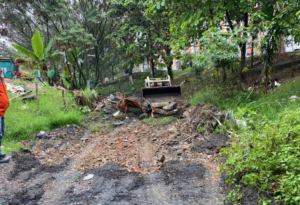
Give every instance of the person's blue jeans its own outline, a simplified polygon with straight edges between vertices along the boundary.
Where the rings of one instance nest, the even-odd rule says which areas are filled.
[[[0,117],[0,156],[1,154],[1,149],[2,141],[5,131],[5,118],[4,117]]]

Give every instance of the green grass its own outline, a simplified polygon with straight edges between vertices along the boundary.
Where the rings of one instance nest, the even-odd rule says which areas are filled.
[[[145,122],[149,124],[161,125],[165,126],[163,125],[167,125],[177,121],[178,120],[174,117],[166,117],[164,118],[160,118],[162,119],[156,118],[149,118],[142,120]]]
[[[28,102],[22,102],[21,98],[14,99],[10,102],[10,106],[6,112],[5,121],[6,119],[6,130],[3,142],[4,150],[9,153],[18,150],[19,146],[16,145],[16,143],[22,140],[26,140],[32,135],[37,133],[41,131],[49,131],[55,128],[61,127],[68,124],[76,124],[80,122],[83,116],[76,105],[72,95],[68,94],[65,94],[67,105],[66,109],[64,105],[61,92],[49,87],[44,87],[38,91],[42,94],[39,97],[39,109],[37,109],[37,105],[35,100]],[[15,96],[9,93],[10,99]],[[30,94],[36,94],[34,92]]]
[[[186,68],[188,69],[180,70],[182,69],[178,70],[174,70],[174,72],[173,70],[174,76],[179,75],[183,73],[191,72],[192,70],[192,68]]]
[[[232,140],[232,146],[224,150],[226,162],[221,170],[228,175],[227,184],[232,186],[234,189],[227,197],[237,204],[241,203],[239,198],[248,187],[255,187],[273,197],[278,202],[289,204],[300,204],[300,191],[299,187],[300,179],[300,165],[299,161],[300,155],[300,100],[292,102],[288,99],[293,95],[300,96],[300,78],[291,80],[267,95],[261,94],[256,101],[254,92],[248,91],[239,93],[232,91],[224,91],[224,87],[215,87],[212,85],[208,85],[198,92],[191,101],[192,106],[202,102],[214,104],[221,110],[229,110],[228,121],[224,123],[224,131],[230,130],[236,134]],[[270,201],[262,198],[259,204],[263,202],[267,205]],[[245,122],[243,127],[240,122]]]

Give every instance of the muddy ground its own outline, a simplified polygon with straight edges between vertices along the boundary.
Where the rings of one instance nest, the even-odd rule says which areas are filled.
[[[203,136],[195,131],[189,116],[196,117],[201,124],[203,119],[214,120],[217,116],[222,121],[222,114],[212,106],[198,105],[200,106],[188,110],[187,117],[182,116],[175,122],[168,125],[147,124],[131,116],[124,125],[117,127],[108,126],[106,121],[99,131],[91,135],[85,128],[78,126],[68,126],[48,132],[49,140],[31,140],[22,143],[29,148],[25,149],[12,156],[10,164],[0,164],[0,205],[17,205],[22,204],[31,205],[76,204],[115,205],[166,204],[213,205],[224,204],[228,190],[224,185],[224,180],[219,172],[220,163],[215,160],[221,148],[230,145],[230,137],[218,132],[214,132],[208,136]],[[204,123],[204,128],[211,128],[216,123]],[[90,175],[90,179],[84,179]]]

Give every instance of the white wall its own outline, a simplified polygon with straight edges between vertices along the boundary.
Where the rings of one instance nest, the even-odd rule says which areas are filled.
[[[300,50],[300,45],[299,43],[295,43],[294,40],[295,39],[291,36],[289,36],[285,38],[285,42],[286,52],[292,52],[296,50]]]

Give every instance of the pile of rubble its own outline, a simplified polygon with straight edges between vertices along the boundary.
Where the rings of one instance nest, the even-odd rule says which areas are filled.
[[[61,165],[68,159],[73,158],[77,158],[74,168],[84,171],[93,169],[104,165],[110,162],[116,162],[122,165],[128,170],[142,173],[146,173],[160,170],[164,162],[172,160],[183,160],[187,159],[197,163],[203,163],[209,166],[213,166],[213,155],[217,154],[221,148],[228,146],[229,137],[221,133],[215,133],[217,127],[223,126],[226,113],[218,111],[214,106],[210,105],[200,104],[195,107],[190,107],[176,103],[162,103],[152,104],[142,103],[141,106],[145,115],[147,109],[152,113],[153,109],[155,115],[163,115],[173,112],[177,118],[177,122],[165,125],[150,124],[134,119],[134,117],[127,117],[123,122],[119,120],[118,125],[113,123],[109,120],[104,123],[98,132],[94,133],[93,139],[78,126],[68,126],[54,130],[51,132],[41,132],[35,136],[39,139],[32,148],[32,153],[42,164],[51,165]],[[108,113],[105,117],[113,118],[117,106],[122,101],[115,97],[110,97],[102,100],[103,106],[101,110]],[[127,125],[114,129],[109,129],[105,126],[113,125],[117,126],[125,123]],[[122,111],[118,111],[118,116]]]
[[[67,125],[67,126],[53,130],[50,132],[46,132],[42,131],[36,135],[36,139],[40,139],[34,143],[34,146],[32,145],[30,140],[21,142],[20,145],[27,147],[31,147],[30,152],[34,156],[39,160],[41,164],[45,164],[51,166],[56,166],[60,165],[65,162],[65,160],[74,156],[82,151],[86,146],[89,139],[84,136],[84,131],[80,127],[71,125]]]
[[[112,114],[118,112],[116,111],[120,111],[123,113],[128,114],[132,108],[139,109],[142,114],[140,115],[140,119],[143,119],[147,117],[162,116],[178,116],[182,114],[185,110],[188,105],[175,102],[160,102],[152,103],[145,99],[141,97],[130,97],[126,98],[118,92],[116,96],[112,95],[101,100],[94,104],[92,112],[97,111],[102,111],[106,114]]]
[[[209,134],[213,132],[218,126],[222,128],[227,112],[225,111],[221,111],[223,112],[218,111],[217,108],[209,104],[203,104],[199,103],[196,107],[193,107],[187,108],[187,110],[183,113],[183,117],[187,120],[182,124],[181,128],[182,132],[192,134],[201,134],[204,136]]]

